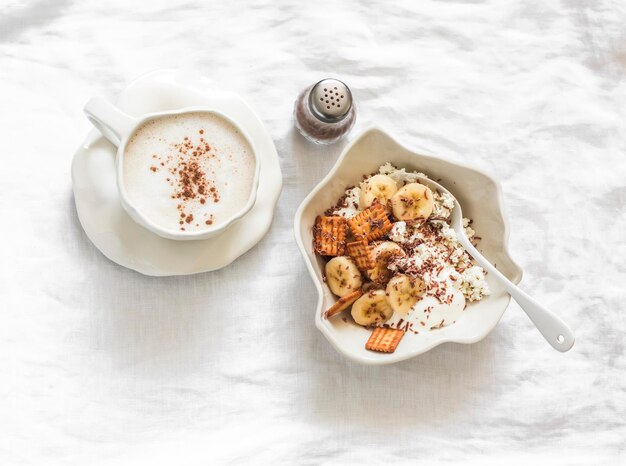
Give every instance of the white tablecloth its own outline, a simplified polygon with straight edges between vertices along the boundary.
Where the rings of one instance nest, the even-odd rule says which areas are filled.
[[[530,464],[626,463],[626,292],[626,213],[626,7],[619,1],[345,2],[190,2],[158,0],[131,7],[131,2],[4,1],[0,9],[1,243],[0,298],[0,464],[380,464],[421,459],[432,465],[464,460],[496,465],[515,458]],[[313,325],[315,292],[293,239],[292,218],[300,201],[331,167],[345,143],[320,148],[307,143],[292,129],[292,102],[301,88],[324,76],[342,77],[352,88],[360,110],[355,133],[376,122],[414,148],[486,169],[502,181],[511,225],[511,253],[525,269],[524,288],[560,314],[573,327],[578,339],[572,351],[562,355],[549,347],[514,302],[492,335],[472,346],[447,344],[412,360],[388,367],[365,367],[348,362],[332,349]],[[175,278],[148,278],[111,263],[92,246],[77,222],[70,182],[70,158],[90,127],[81,110],[89,96],[102,92],[113,99],[129,80],[146,71],[165,67],[194,69],[244,96],[262,117],[276,143],[284,176],[284,188],[270,233],[257,247],[220,272]]]

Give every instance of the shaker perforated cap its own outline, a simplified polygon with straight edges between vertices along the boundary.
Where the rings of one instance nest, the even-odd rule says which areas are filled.
[[[352,97],[351,92],[347,85],[340,81],[335,79],[323,79],[314,85],[309,96],[309,105],[312,113],[319,119],[325,122],[334,123],[343,119],[348,113],[352,107]]]

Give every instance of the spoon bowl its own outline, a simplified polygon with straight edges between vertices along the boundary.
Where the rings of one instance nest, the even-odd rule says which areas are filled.
[[[382,128],[374,126],[357,135],[343,150],[332,169],[312,190],[302,202],[294,217],[294,231],[298,247],[317,293],[317,300],[311,304],[311,312],[318,330],[338,352],[351,360],[362,364],[375,365],[392,364],[418,356],[442,344],[453,344],[450,351],[462,351],[458,345],[470,345],[483,340],[497,325],[511,300],[510,294],[489,273],[486,277],[491,293],[488,297],[471,303],[454,325],[445,326],[435,331],[406,335],[394,353],[378,353],[366,350],[365,345],[371,332],[347,319],[325,319],[323,313],[338,300],[324,281],[325,261],[315,254],[311,246],[313,239],[312,228],[316,218],[345,193],[346,187],[360,183],[363,173],[374,173],[383,165],[388,163],[408,171],[424,173],[449,188],[462,205],[464,214],[473,220],[473,229],[482,236],[481,251],[512,282],[519,283],[524,273],[508,251],[508,227],[502,190],[498,181],[486,173],[475,168],[434,155],[427,155],[402,144]]]

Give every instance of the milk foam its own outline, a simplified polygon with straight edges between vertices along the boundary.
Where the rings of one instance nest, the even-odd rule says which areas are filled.
[[[198,112],[161,117],[145,122],[130,139],[125,148],[123,166],[124,187],[130,202],[146,217],[154,223],[166,229],[180,231],[201,231],[222,223],[244,208],[250,197],[255,170],[255,161],[251,147],[241,133],[229,122],[217,115]]]

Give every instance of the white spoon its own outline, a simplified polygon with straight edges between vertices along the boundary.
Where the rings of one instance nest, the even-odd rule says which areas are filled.
[[[544,337],[557,351],[566,352],[574,346],[575,338],[573,332],[559,317],[536,301],[509,280],[486,259],[471,243],[466,234],[462,224],[462,211],[459,203],[446,188],[429,179],[420,177],[418,181],[434,190],[447,193],[454,199],[454,207],[451,214],[450,220],[459,242],[481,267],[487,271],[489,275],[499,282],[502,286],[521,307]]]

